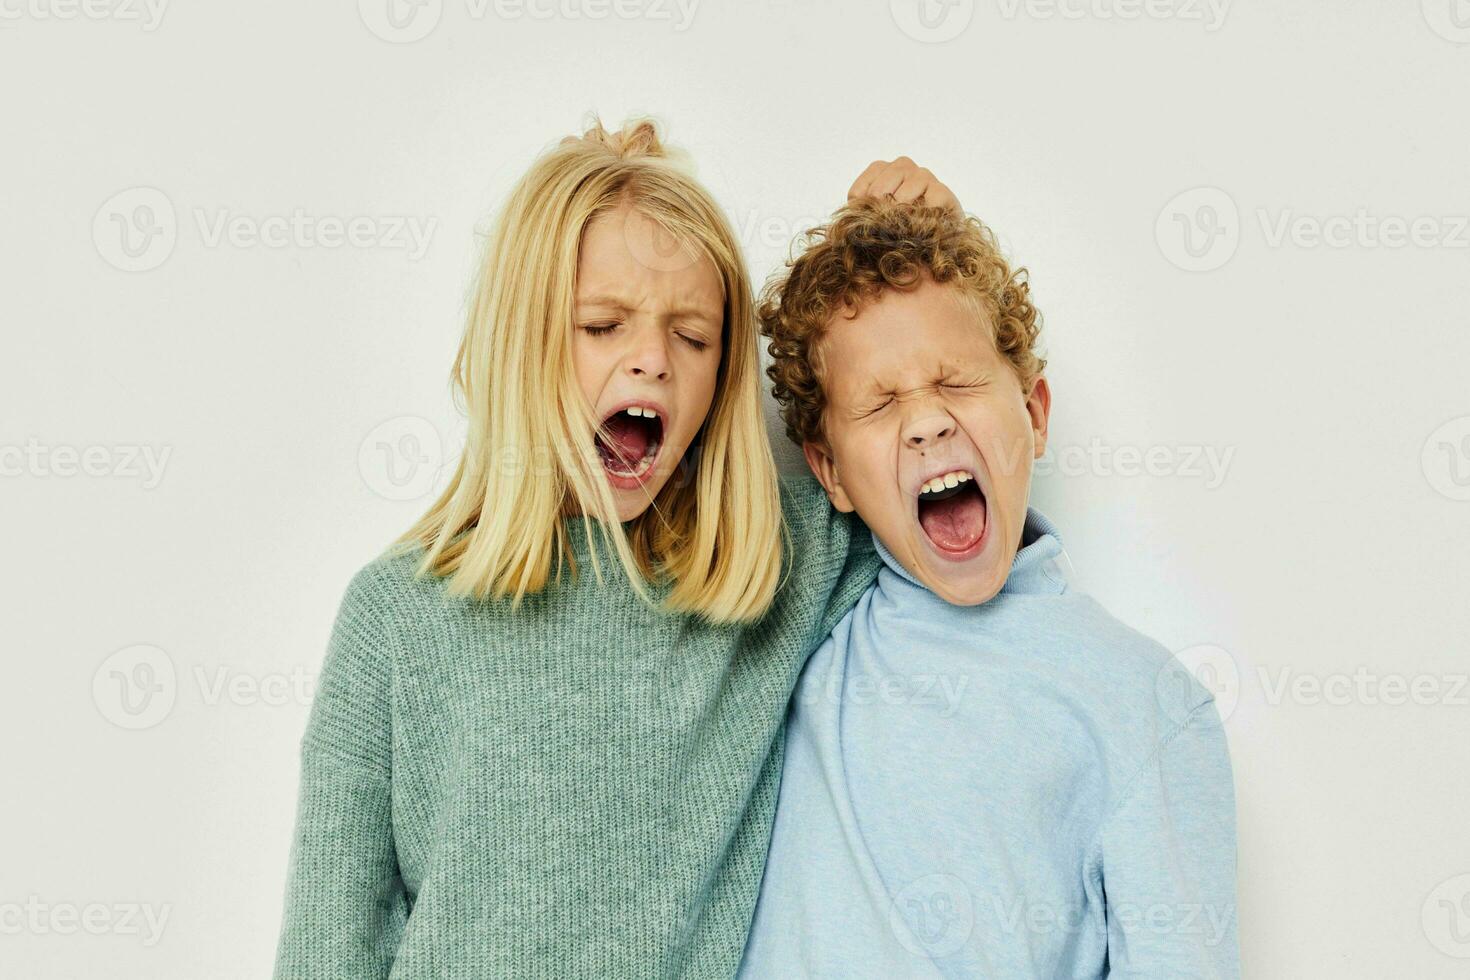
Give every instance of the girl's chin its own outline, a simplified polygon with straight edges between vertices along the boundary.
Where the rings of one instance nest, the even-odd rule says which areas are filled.
[[[625,523],[638,517],[648,510],[667,482],[666,475],[651,468],[648,473],[637,479],[622,478],[611,472],[606,473],[620,522]]]

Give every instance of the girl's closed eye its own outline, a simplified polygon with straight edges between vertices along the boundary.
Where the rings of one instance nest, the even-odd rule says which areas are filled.
[[[600,323],[583,325],[582,329],[591,336],[602,336],[611,332],[618,326],[618,322],[609,322],[607,323]]]
[[[677,335],[689,344],[695,351],[702,351],[708,348],[709,344],[708,342],[696,336],[681,333]]]

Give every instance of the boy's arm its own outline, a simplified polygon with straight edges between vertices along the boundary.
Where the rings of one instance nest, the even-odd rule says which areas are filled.
[[[1212,698],[1198,705],[1172,734],[1166,735],[1153,757],[1136,776],[1125,800],[1108,820],[1102,832],[1102,883],[1107,907],[1109,975],[1118,977],[1235,978],[1239,976],[1235,887],[1236,855],[1234,794],[1226,738]]]
[[[336,619],[301,752],[301,774],[296,826],[291,849],[287,891],[274,975],[277,980],[381,980],[389,975],[410,907],[399,871],[391,826],[391,702],[390,629],[382,613],[387,596],[370,565],[355,576],[344,597]]]

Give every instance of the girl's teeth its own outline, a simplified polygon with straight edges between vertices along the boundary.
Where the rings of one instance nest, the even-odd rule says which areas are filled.
[[[624,411],[631,416],[635,417],[658,418],[656,410],[638,406],[631,406]]]

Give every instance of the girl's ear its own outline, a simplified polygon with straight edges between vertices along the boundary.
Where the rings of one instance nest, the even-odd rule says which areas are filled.
[[[833,506],[841,512],[852,513],[855,509],[841,484],[831,452],[825,445],[808,441],[803,444],[803,453],[810,469],[826,491]]]
[[[1047,442],[1051,397],[1048,384],[1044,376],[1035,379],[1030,393],[1027,398],[1026,406],[1032,425],[1035,445],[1034,456],[1038,459],[1043,455]]]

